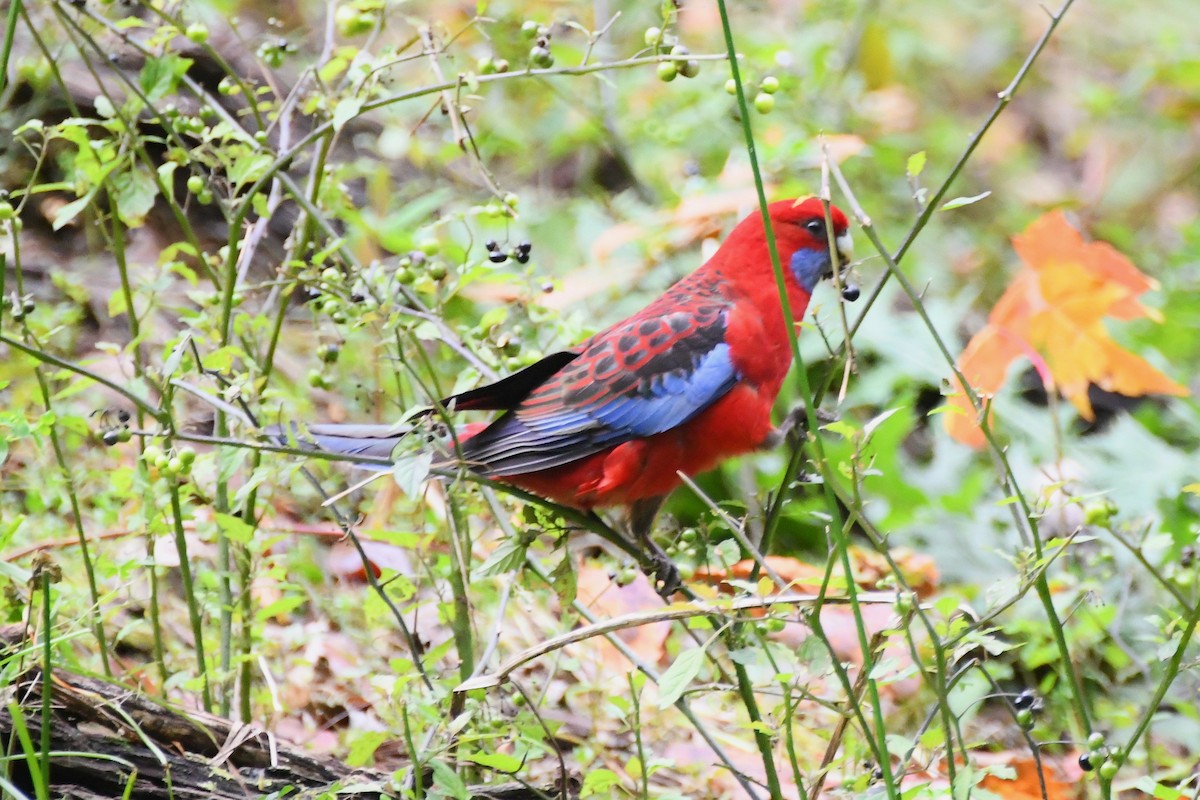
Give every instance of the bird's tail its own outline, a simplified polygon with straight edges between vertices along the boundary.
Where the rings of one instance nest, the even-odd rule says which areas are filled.
[[[403,439],[413,433],[419,427],[393,424],[322,423],[303,426],[293,423],[289,426],[273,426],[267,430],[268,435],[283,445],[293,444],[303,448],[349,456],[360,457],[365,460],[357,466],[371,469],[387,470],[388,464],[378,460],[390,460],[394,451]],[[431,429],[427,426],[419,426],[428,438],[423,445],[430,447],[442,458],[449,460],[454,448],[453,440],[444,427]],[[455,437],[461,444],[487,426],[482,423],[472,423],[456,429]]]
[[[294,444],[303,448],[350,456],[357,456],[369,459],[390,459],[393,451],[403,438],[413,431],[411,427],[382,424],[342,424],[330,423],[301,426],[293,423],[289,426],[273,426],[267,430],[268,435],[285,445]],[[387,469],[387,464],[367,462],[360,465],[370,468]]]

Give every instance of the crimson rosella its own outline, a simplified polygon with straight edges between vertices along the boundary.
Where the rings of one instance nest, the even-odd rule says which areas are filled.
[[[642,310],[573,347],[551,355],[500,381],[441,401],[450,410],[496,410],[504,412],[491,423],[468,426],[457,433],[463,465],[476,472],[578,509],[628,505],[632,529],[644,540],[662,500],[682,482],[679,475],[705,472],[725,459],[776,443],[781,433],[771,424],[771,411],[793,358],[760,213],[755,212],[737,225],[713,256],[699,269],[678,282]],[[778,201],[768,206],[792,312],[800,320],[818,280],[834,270],[823,205],[818,199]],[[315,446],[335,453],[388,457],[403,434],[386,425],[312,425],[307,428]],[[831,206],[834,247],[840,268],[852,254],[846,216]]]

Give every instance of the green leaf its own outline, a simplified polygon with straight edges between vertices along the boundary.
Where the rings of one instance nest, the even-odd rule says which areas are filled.
[[[952,210],[979,202],[992,194],[991,190],[972,196],[955,198],[943,204],[940,210],[945,211]]]
[[[224,513],[217,513],[215,517],[219,530],[231,541],[240,544],[248,544],[254,536],[255,528],[247,523],[240,517]]]
[[[444,762],[439,759],[427,762],[433,773],[433,788],[441,791],[444,796],[452,797],[456,800],[469,800],[470,794],[460,777]]]
[[[74,220],[91,201],[95,193],[94,189],[81,197],[59,208],[54,218],[52,226],[53,230],[57,231]]]
[[[98,115],[105,119],[113,119],[116,115],[116,111],[110,99],[106,96],[102,94],[96,96],[93,102],[94,107]]]
[[[604,768],[588,770],[579,797],[584,798],[596,796],[613,797],[613,788],[620,785],[620,778],[614,771]]]
[[[262,623],[277,617],[285,616],[306,603],[307,599],[304,595],[296,594],[289,594],[255,611],[254,617],[257,622]]]
[[[139,82],[150,103],[154,102],[175,92],[181,78],[193,63],[191,59],[184,58],[173,53],[168,53],[160,57],[148,59],[139,76]]]
[[[857,431],[857,427],[845,420],[836,420],[821,426],[821,430],[830,432],[838,435],[846,439],[853,439]]]
[[[498,753],[473,753],[465,756],[466,759],[489,769],[507,774],[513,774],[519,771],[524,761],[508,754]]]
[[[123,291],[115,291],[110,294],[107,306],[107,311],[110,317],[114,319],[125,313],[127,309],[125,295]]]
[[[671,707],[680,699],[687,688],[698,675],[706,659],[706,651],[702,646],[683,651],[663,674],[659,683],[659,697],[657,705],[659,709],[666,709]]]
[[[346,123],[358,115],[362,107],[364,98],[359,96],[354,96],[343,99],[337,103],[332,116],[332,126],[335,131],[340,131]]]
[[[496,547],[483,564],[477,568],[476,575],[480,577],[490,577],[505,574],[524,565],[527,546],[520,538],[506,538]]]
[[[375,753],[379,746],[390,738],[388,733],[383,731],[367,731],[356,735],[350,746],[346,760],[347,764],[353,767],[361,767],[368,766],[373,763]]]
[[[257,181],[264,175],[273,162],[272,157],[266,153],[244,153],[232,161],[227,170],[227,176],[230,182],[236,189]]]
[[[899,411],[903,409],[903,406],[898,406],[887,410],[877,415],[870,420],[863,426],[862,437],[862,443],[865,444],[870,440],[873,434],[880,425]]]
[[[131,228],[142,226],[158,195],[158,186],[153,176],[145,169],[139,166],[135,166],[130,170],[118,173],[114,177],[112,183],[116,208],[121,221]]]
[[[401,456],[395,462],[392,469],[392,475],[397,484],[408,497],[417,497],[422,485],[428,476],[432,464],[433,456],[431,452],[425,451]]]
[[[920,175],[926,164],[926,155],[925,151],[919,151],[908,158],[906,166],[906,171],[909,176],[914,178]]]
[[[570,606],[576,598],[577,592],[577,575],[572,558],[565,556],[557,564],[551,574],[551,578],[555,591],[558,596],[560,604],[564,607]]]
[[[163,377],[169,380],[176,374],[182,361],[183,356],[188,350],[191,338],[191,334],[187,333],[183,337],[175,346],[165,362],[162,371]]]
[[[1182,800],[1186,795],[1176,789],[1164,786],[1156,781],[1150,776],[1146,775],[1140,777],[1135,784],[1135,788],[1151,796],[1157,800]]]

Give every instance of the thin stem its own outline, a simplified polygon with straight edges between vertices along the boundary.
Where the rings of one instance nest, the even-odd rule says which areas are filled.
[[[197,666],[202,683],[201,688],[202,700],[205,711],[212,713],[213,706],[207,662],[205,656],[202,622],[194,585],[183,522],[183,510],[178,485],[173,478],[167,478],[176,548],[179,559],[180,576],[184,594],[186,599],[196,654]]]

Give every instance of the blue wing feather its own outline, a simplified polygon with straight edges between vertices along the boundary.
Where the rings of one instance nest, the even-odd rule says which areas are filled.
[[[586,344],[581,354],[509,412],[463,444],[464,456],[477,470],[490,475],[515,475],[567,464],[626,441],[662,433],[687,422],[733,388],[740,378],[724,338],[727,307],[722,303],[699,303],[665,312],[638,315],[605,331]]]

